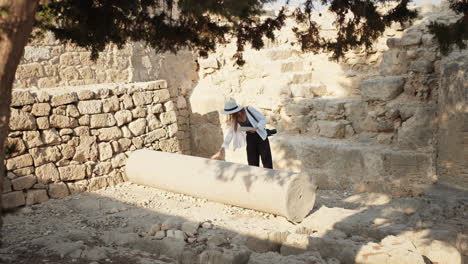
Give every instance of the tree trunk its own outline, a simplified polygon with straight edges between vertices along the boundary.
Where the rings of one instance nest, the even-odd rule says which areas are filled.
[[[17,67],[23,54],[25,46],[31,33],[38,3],[38,0],[0,0],[0,9],[4,12],[0,12],[0,187],[3,188],[3,179],[5,176],[5,148],[4,143],[9,132],[10,107],[12,92],[12,87]],[[0,231],[2,226],[1,209],[2,211],[1,195],[0,197]],[[0,244],[2,238],[0,233]]]

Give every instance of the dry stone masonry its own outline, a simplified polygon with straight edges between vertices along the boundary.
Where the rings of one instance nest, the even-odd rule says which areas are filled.
[[[269,125],[278,128],[280,135],[270,138],[276,168],[297,171],[307,171],[317,176],[319,188],[354,188],[358,190],[381,191],[390,192],[398,195],[419,193],[436,181],[442,182],[449,177],[442,176],[449,170],[437,167],[437,152],[444,151],[445,167],[449,166],[448,158],[457,155],[462,158],[462,153],[450,154],[452,149],[462,145],[453,141],[443,143],[444,148],[437,149],[437,141],[451,137],[437,136],[439,124],[438,109],[440,103],[453,106],[451,98],[463,98],[463,77],[441,77],[441,70],[451,65],[446,72],[454,72],[449,59],[443,60],[435,41],[426,26],[432,21],[454,21],[458,18],[442,4],[440,7],[429,6],[419,10],[421,15],[412,25],[392,25],[375,44],[374,51],[369,53],[359,49],[349,52],[341,62],[328,61],[328,54],[308,54],[300,51],[300,47],[288,32],[281,32],[275,42],[269,42],[266,49],[259,51],[251,49],[244,52],[246,63],[243,68],[236,67],[230,59],[235,49],[230,44],[204,60],[200,60],[200,80],[190,99],[192,114],[191,124],[192,152],[196,155],[208,157],[219,148],[220,142],[203,140],[203,134],[217,129],[222,140],[222,131],[227,131],[223,116],[218,113],[226,99],[234,98],[242,105],[251,105],[261,109],[269,121]],[[324,11],[321,15],[313,18],[321,25],[324,36],[334,35],[333,17]],[[226,160],[246,163],[245,154],[241,151],[226,153]],[[467,188],[463,181],[451,180],[452,184]],[[464,173],[465,169],[460,165],[451,174]],[[461,113],[451,119],[452,124],[462,119]],[[463,71],[462,56],[457,67],[459,73]],[[459,142],[462,137],[462,132],[451,132],[456,134]],[[444,131],[459,131],[463,128],[441,130]],[[456,85],[457,89],[456,95],[450,92]],[[288,22],[290,27],[294,26],[293,22]],[[220,122],[213,122],[215,116]],[[458,84],[451,84],[456,79]]]
[[[150,82],[116,85],[101,85],[41,90],[16,89],[13,94],[11,107],[10,133],[6,141],[7,157],[6,161],[7,177],[3,179],[3,204],[5,208],[10,208],[44,202],[51,198],[58,199],[76,193],[114,185],[125,180],[124,166],[128,151],[144,148],[173,152],[187,152],[189,147],[183,139],[184,131],[179,128],[177,117],[180,112],[172,100],[165,81]]]

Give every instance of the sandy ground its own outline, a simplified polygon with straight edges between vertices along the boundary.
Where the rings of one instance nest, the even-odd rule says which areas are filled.
[[[425,261],[420,263],[457,264],[468,258],[468,193],[436,187],[423,197],[392,198],[381,194],[358,193],[319,190],[315,208],[305,220],[299,224],[289,222],[283,217],[235,207],[128,183],[120,185],[97,191],[71,196],[61,200],[54,200],[9,212],[4,216],[3,243],[0,253],[0,263],[217,263],[312,263],[325,264],[348,263],[401,263],[401,250],[415,253],[415,258]],[[390,258],[386,262],[375,261],[367,256],[383,251]],[[359,261],[364,254],[367,262]],[[411,242],[411,246],[405,246],[405,241]],[[398,249],[390,248],[398,243]]]

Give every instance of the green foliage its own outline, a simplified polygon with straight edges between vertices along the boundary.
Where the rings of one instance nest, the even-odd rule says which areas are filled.
[[[7,17],[9,13],[9,7],[5,6],[1,6],[3,7],[0,7],[0,19],[4,19],[7,18]]]
[[[93,59],[109,44],[114,44],[121,48],[129,41],[142,41],[159,52],[169,51],[174,52],[186,48],[197,51],[202,57],[215,50],[217,44],[223,44],[235,36],[237,43],[237,52],[234,57],[241,66],[244,62],[242,54],[246,45],[250,45],[255,49],[263,49],[265,39],[275,40],[275,31],[283,27],[286,18],[290,15],[298,21],[298,27],[293,29],[303,50],[314,52],[329,52],[334,59],[341,59],[348,50],[360,47],[370,50],[376,39],[381,36],[385,29],[393,23],[409,22],[416,17],[416,12],[407,8],[409,0],[303,0],[303,5],[291,14],[287,14],[285,8],[281,9],[275,17],[261,18],[266,4],[276,0],[103,0],[51,0],[40,5],[36,25],[39,29],[52,31],[59,40],[73,43],[91,50]],[[336,39],[325,39],[320,34],[320,29],[311,16],[316,3],[327,6],[336,16],[335,26],[338,30]],[[444,39],[449,39],[443,47],[449,46],[454,37],[466,36],[466,19],[453,26],[452,33],[447,37],[448,32],[439,25],[433,25],[433,31]],[[466,12],[466,0],[461,0],[463,4],[454,4],[453,7]],[[464,44],[458,40],[459,46]]]
[[[456,45],[458,48],[463,49],[467,47],[466,41],[468,40],[468,0],[449,0],[451,9],[457,13],[463,15],[455,23],[451,24],[445,24],[433,22],[429,25],[430,32],[434,34],[439,44],[442,54],[446,55],[453,49],[453,45]]]

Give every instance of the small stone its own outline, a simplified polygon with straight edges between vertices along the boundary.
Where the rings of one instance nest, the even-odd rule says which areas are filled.
[[[224,236],[220,234],[216,234],[216,235],[211,236],[207,241],[208,246],[217,247],[227,242],[227,241]]]
[[[145,133],[146,129],[146,119],[142,118],[139,119],[130,123],[128,127],[134,136],[139,136]]]
[[[56,168],[55,164],[51,163],[47,163],[47,164],[37,167],[35,171],[39,183],[47,184],[47,183],[51,182],[55,182],[60,180],[59,173],[58,169]]]
[[[42,189],[43,190],[28,190],[26,194],[26,205],[31,205],[35,204],[42,203],[49,200],[49,198],[46,190]]]
[[[76,93],[72,92],[74,93],[70,93],[58,95],[53,96],[51,102],[52,106],[58,106],[73,103],[78,101],[78,97]]]
[[[154,235],[154,238],[160,240],[164,238],[165,236],[166,238],[166,232],[162,230],[161,231],[157,231]]]
[[[33,175],[26,175],[28,176],[24,176],[16,178],[12,180],[11,181],[12,185],[14,190],[23,190],[30,189],[37,181],[36,177]]]
[[[202,228],[208,229],[212,229],[213,228],[213,224],[209,222],[206,222],[202,223]]]
[[[177,217],[169,217],[163,222],[161,226],[161,230],[171,230],[169,229],[177,230],[181,228],[181,219]]]
[[[48,193],[51,198],[57,199],[61,199],[69,195],[69,191],[67,186],[65,183],[61,182],[59,183],[52,183],[48,185]]]
[[[47,103],[36,103],[38,104],[34,104],[32,107],[31,113],[35,116],[47,116],[49,115],[51,110],[51,106]]]
[[[3,209],[7,209],[14,208],[24,205],[25,205],[25,197],[22,191],[14,191],[16,192],[11,192],[4,194],[2,194],[2,203]]]
[[[195,236],[195,234],[197,234],[199,226],[200,226],[200,222],[196,222],[189,221],[182,223],[181,230],[184,231],[187,235],[191,236]]]

